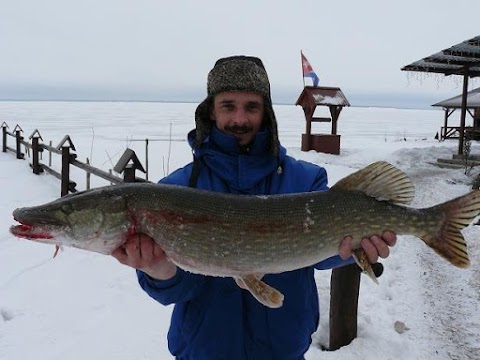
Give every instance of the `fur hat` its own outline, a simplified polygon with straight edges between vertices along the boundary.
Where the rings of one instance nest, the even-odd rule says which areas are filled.
[[[194,148],[198,148],[209,134],[213,125],[210,114],[213,103],[214,96],[222,92],[231,91],[247,91],[256,93],[263,96],[265,104],[264,126],[269,130],[271,135],[270,150],[274,156],[278,156],[279,152],[279,144],[277,126],[275,115],[272,104],[269,79],[263,64],[259,58],[247,56],[233,56],[219,59],[209,73],[207,83],[207,98],[201,103],[198,106],[195,113],[196,131],[196,136],[194,144]]]

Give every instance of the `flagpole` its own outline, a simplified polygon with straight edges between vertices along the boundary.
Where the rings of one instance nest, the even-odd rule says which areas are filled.
[[[302,71],[302,75],[303,85],[305,89],[305,79],[303,71],[303,54],[301,49],[301,57]]]

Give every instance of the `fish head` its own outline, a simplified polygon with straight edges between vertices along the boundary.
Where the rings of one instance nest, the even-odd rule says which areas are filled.
[[[11,227],[9,232],[18,237],[44,243],[74,247],[105,254],[109,254],[124,242],[127,234],[131,228],[132,222],[129,216],[126,202],[124,198],[112,191],[99,191],[95,189],[65,196],[49,203],[37,206],[20,208],[13,211],[13,217],[19,224]]]

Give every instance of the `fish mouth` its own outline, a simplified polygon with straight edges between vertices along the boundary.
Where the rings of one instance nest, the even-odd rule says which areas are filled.
[[[57,219],[53,210],[46,211],[46,209],[42,207],[31,207],[27,208],[18,208],[13,211],[13,218],[20,224],[11,226],[10,229],[12,235],[30,240],[47,240],[52,239],[55,237],[51,230],[63,225],[61,221]]]
[[[17,237],[24,238],[30,240],[36,240],[51,239],[55,237],[45,228],[41,226],[35,226],[30,224],[24,223],[16,218],[14,219],[21,224],[17,225],[10,226],[10,233]]]

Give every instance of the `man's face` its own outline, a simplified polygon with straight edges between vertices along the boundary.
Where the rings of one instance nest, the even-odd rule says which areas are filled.
[[[211,113],[212,120],[216,121],[216,126],[221,132],[235,136],[239,145],[243,147],[251,144],[256,134],[259,130],[262,124],[264,116],[264,99],[261,95],[251,92],[231,91],[217,94],[214,98],[214,104]]]

